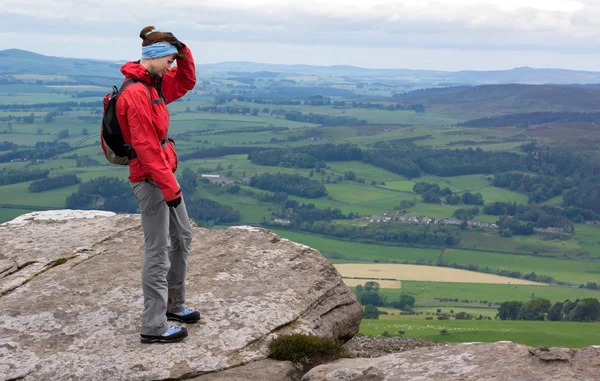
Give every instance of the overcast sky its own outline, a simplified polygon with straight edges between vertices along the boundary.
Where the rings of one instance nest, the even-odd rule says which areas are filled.
[[[148,24],[173,33],[192,48],[197,63],[211,63],[227,61],[247,61],[288,64],[335,65],[350,65],[374,68],[395,68],[453,70],[479,70],[508,69],[522,66],[600,71],[600,0],[288,0],[175,0],[176,5],[164,5],[170,2],[153,0],[3,0],[0,9],[0,49],[18,48],[53,56],[124,60],[137,60],[141,53],[140,30]]]

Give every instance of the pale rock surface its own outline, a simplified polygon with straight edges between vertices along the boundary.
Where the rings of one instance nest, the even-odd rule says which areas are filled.
[[[373,358],[342,359],[333,363],[317,366],[304,375],[301,381],[443,381],[473,381],[477,380],[516,381],[595,381],[600,380],[600,347],[590,347],[579,349],[555,348],[530,348],[524,345],[507,342],[497,343],[471,343],[446,345],[415,349],[410,351]]]
[[[340,275],[319,252],[306,246],[280,239],[276,234],[261,228],[231,228],[224,230],[212,230],[195,227],[187,279],[189,306],[196,307],[202,314],[201,323],[187,326],[191,335],[181,343],[144,345],[139,342],[139,326],[143,300],[140,277],[143,255],[143,239],[139,215],[116,216],[58,220],[36,218],[17,224],[5,224],[0,227],[0,321],[0,380],[155,380],[189,378],[206,374],[206,381],[218,376],[220,371],[266,359],[269,341],[281,334],[304,333],[349,339],[358,331],[362,310],[353,293],[342,283]],[[290,366],[285,364],[275,368],[286,373]]]
[[[299,379],[298,374],[296,369],[292,363],[288,361],[278,361],[268,359],[254,362],[253,362],[234,368],[225,370],[217,373],[213,373],[204,375],[190,379],[190,381],[293,381]]]

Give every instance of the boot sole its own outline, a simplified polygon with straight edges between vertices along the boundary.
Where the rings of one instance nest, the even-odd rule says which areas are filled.
[[[196,323],[200,321],[200,319],[192,320],[186,320],[178,317],[172,316],[167,316],[167,320],[170,321],[175,321],[183,323],[192,324]]]
[[[188,335],[186,331],[184,334],[175,335],[175,337],[171,337],[151,336],[141,337],[140,339],[141,343],[145,344],[158,343],[173,343],[181,341],[187,337]]]

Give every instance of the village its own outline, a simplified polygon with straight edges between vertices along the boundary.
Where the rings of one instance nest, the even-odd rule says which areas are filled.
[[[371,223],[388,222],[401,222],[417,224],[432,224],[455,225],[462,225],[464,221],[456,218],[433,218],[425,216],[411,216],[404,214],[397,216],[389,216],[385,214],[382,216],[362,216],[356,219],[358,221],[367,221]],[[467,220],[466,222],[467,226],[477,228],[497,229],[498,228],[497,224],[480,221]]]

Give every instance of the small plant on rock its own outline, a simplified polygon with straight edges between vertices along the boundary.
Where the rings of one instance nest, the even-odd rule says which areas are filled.
[[[318,365],[337,360],[342,357],[350,357],[350,355],[343,347],[341,342],[331,337],[319,337],[312,335],[295,334],[283,336],[273,340],[269,345],[270,357],[277,360],[294,362],[296,368],[303,373]]]

